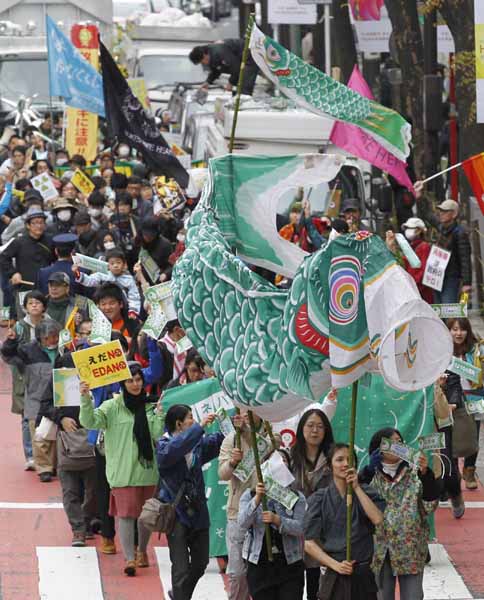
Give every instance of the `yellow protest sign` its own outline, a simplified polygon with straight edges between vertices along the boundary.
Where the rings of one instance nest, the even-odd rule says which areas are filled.
[[[89,178],[89,177],[79,169],[76,169],[71,179],[71,183],[82,193],[87,196],[95,189],[95,186]]]
[[[126,380],[131,377],[126,358],[123,351],[119,339],[105,344],[93,346],[89,348],[72,353],[72,357],[75,366],[79,373],[80,380],[88,383],[91,389]]]

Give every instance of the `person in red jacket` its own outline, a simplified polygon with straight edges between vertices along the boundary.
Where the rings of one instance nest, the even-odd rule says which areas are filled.
[[[434,299],[433,290],[422,283],[427,262],[432,245],[423,239],[427,230],[424,222],[421,218],[411,217],[402,226],[405,237],[420,260],[421,266],[417,268],[411,267],[404,255],[400,253],[396,242],[394,232],[388,231],[386,235],[386,242],[389,249],[395,254],[402,255],[398,257],[402,265],[415,281],[422,298],[429,303],[433,303]]]

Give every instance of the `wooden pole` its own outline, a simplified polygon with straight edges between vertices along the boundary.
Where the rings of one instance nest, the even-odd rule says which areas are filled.
[[[355,440],[356,418],[356,413],[358,389],[358,380],[352,383],[352,397],[350,419],[349,442],[349,455],[348,460],[350,469],[354,467],[354,450]],[[347,494],[346,498],[347,502],[346,537],[346,560],[351,562],[351,543],[352,523],[353,487],[350,483],[347,488]]]
[[[268,434],[271,441],[272,447],[274,451],[277,450],[277,444],[272,428],[271,423],[268,421],[264,421],[264,426],[267,433]]]
[[[247,29],[245,37],[245,41],[242,58],[238,82],[237,87],[231,133],[229,145],[229,153],[232,154],[235,141],[235,135],[240,104],[240,99],[243,81],[244,80],[245,68],[249,50],[249,44],[254,22],[255,13],[251,13],[249,17]]]
[[[241,449],[241,428],[237,426],[235,429],[236,432],[235,437],[235,442],[236,448]],[[236,415],[240,415],[240,410],[237,406],[235,410],[236,411]]]
[[[251,443],[254,456],[257,478],[259,483],[264,483],[261,470],[260,459],[257,444],[256,429],[252,411],[248,411],[251,434]],[[268,559],[271,563],[273,561],[272,548],[272,542],[271,538],[270,525],[266,523],[265,528],[265,536]],[[263,511],[267,511],[268,509],[266,496],[263,496],[262,501],[262,505]]]

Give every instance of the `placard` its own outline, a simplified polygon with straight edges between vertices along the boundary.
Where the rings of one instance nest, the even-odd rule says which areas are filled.
[[[177,341],[176,344],[177,353],[180,354],[186,352],[193,347],[193,345],[189,338],[185,335],[184,337]]]
[[[435,245],[432,245],[431,250],[426,265],[422,283],[427,286],[437,291],[441,292],[442,290],[445,271],[452,253]]]
[[[76,253],[73,257],[73,263],[77,266],[84,269],[105,274],[109,274],[108,263],[102,260]]]
[[[50,177],[47,173],[43,173],[38,175],[30,180],[34,188],[41,193],[43,199],[47,202],[56,199],[58,196],[58,192],[54,185]]]
[[[446,445],[445,440],[445,432],[434,432],[434,433],[424,436],[418,438],[419,449],[423,451],[426,450],[436,450],[445,449]]]
[[[152,309],[143,326],[141,331],[145,333],[149,336],[156,340],[158,340],[168,320],[161,307],[158,303],[152,304]]]
[[[380,451],[388,453],[393,455],[401,459],[414,466],[418,466],[418,460],[421,454],[420,450],[415,449],[410,447],[405,444],[398,442],[392,440],[387,438],[382,438],[380,446]]]
[[[88,338],[91,343],[96,344],[103,344],[108,342],[111,340],[112,324],[107,318],[101,310],[97,307],[93,301],[88,300],[89,316],[92,322],[92,326],[91,333]]]
[[[79,169],[76,169],[71,179],[71,183],[83,194],[87,196],[93,192],[95,188],[95,186],[91,180],[84,172]]]
[[[72,353],[72,358],[81,380],[87,382],[92,390],[94,389],[131,378],[130,371],[127,365],[127,361],[123,351],[119,339],[108,343],[88,348]]]
[[[143,248],[139,251],[139,261],[145,270],[148,276],[152,283],[156,283],[159,279],[161,271],[157,264],[148,252]]]
[[[80,406],[80,381],[77,369],[73,368],[63,368],[61,369],[53,369],[53,385],[54,407]]]
[[[152,304],[163,301],[163,300],[172,296],[171,285],[170,281],[169,283],[164,283],[148,288],[144,293],[145,299]]]
[[[303,5],[298,2],[298,0],[269,0],[268,5],[268,22],[271,24],[292,24],[296,25],[301,24],[315,24],[317,20],[317,9],[315,4],[311,5]]]
[[[432,308],[441,319],[454,318],[467,318],[468,314],[468,310],[467,303],[456,303],[454,304],[431,304]]]
[[[448,368],[448,370],[474,383],[479,383],[481,373],[481,369],[473,365],[468,362],[453,356],[451,363]]]

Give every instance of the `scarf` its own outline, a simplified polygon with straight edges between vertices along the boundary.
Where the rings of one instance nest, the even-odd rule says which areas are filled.
[[[144,468],[151,467],[153,459],[153,445],[146,415],[146,393],[144,390],[137,396],[128,393],[123,383],[121,385],[123,393],[123,397],[125,406],[134,416],[133,434],[136,440],[138,448],[139,461]]]
[[[186,352],[181,353],[177,353],[176,343],[171,338],[168,333],[161,340],[165,345],[167,349],[173,356],[173,372],[172,379],[178,379],[184,369],[186,356]]]

